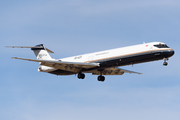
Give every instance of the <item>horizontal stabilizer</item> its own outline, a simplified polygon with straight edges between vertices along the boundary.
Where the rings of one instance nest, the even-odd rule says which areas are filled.
[[[46,48],[44,48],[48,51],[47,52],[51,53],[55,53],[54,52]]]
[[[5,47],[17,48],[45,48],[43,47],[37,47],[25,46],[7,46]]]
[[[48,49],[43,47],[44,46],[32,46],[34,47],[30,46],[7,46],[5,47],[16,48],[28,48],[41,49],[41,48],[47,50],[47,52],[51,53],[55,53],[54,52]]]

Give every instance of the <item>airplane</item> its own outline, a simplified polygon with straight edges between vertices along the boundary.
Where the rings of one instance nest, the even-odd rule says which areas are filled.
[[[78,79],[82,79],[86,78],[84,73],[92,73],[92,75],[98,75],[97,80],[102,82],[106,80],[105,79],[104,75],[122,75],[125,73],[132,73],[139,74],[141,75],[142,73],[135,72],[119,68],[119,66],[132,65],[140,63],[148,62],[153,61],[165,59],[163,65],[166,66],[168,65],[167,61],[170,57],[174,55],[174,50],[168,47],[165,43],[159,42],[152,42],[150,43],[144,43],[142,44],[125,47],[113,49],[97,52],[70,57],[66,58],[56,59],[52,58],[49,53],[54,53],[54,52],[48,49],[42,44],[37,45],[33,47],[23,46],[7,46],[5,47],[18,48],[31,48],[32,52],[33,50],[35,54],[37,58],[38,59],[32,59],[13,57],[13,59],[17,59],[31,61],[40,63],[40,67],[38,67],[38,71],[41,72],[45,72],[56,75],[70,75],[77,74]]]

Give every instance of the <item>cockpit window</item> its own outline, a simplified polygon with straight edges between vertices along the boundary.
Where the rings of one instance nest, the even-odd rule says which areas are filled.
[[[159,45],[154,45],[155,47],[162,48],[170,48],[165,44],[157,44]]]

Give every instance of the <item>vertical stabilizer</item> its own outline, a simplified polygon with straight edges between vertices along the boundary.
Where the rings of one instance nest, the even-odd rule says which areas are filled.
[[[46,49],[43,44],[38,44],[40,45],[37,45],[33,48],[30,49],[33,50],[37,58],[37,59],[42,60],[52,60],[52,57],[50,56],[48,52],[51,50]]]

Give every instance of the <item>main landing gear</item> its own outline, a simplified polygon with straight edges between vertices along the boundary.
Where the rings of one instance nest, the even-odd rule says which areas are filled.
[[[105,77],[101,75],[99,76],[98,76],[97,80],[98,78],[98,81],[104,82],[105,81]],[[84,79],[85,78],[85,74],[83,73],[79,73],[77,77],[80,79]]]
[[[98,81],[104,82],[105,81],[105,77],[101,75],[99,76],[98,77]]]
[[[166,66],[169,64],[167,62],[168,58],[164,58],[164,62],[163,65]]]
[[[79,73],[78,76],[79,79],[84,79],[85,78],[85,74],[83,73]]]

